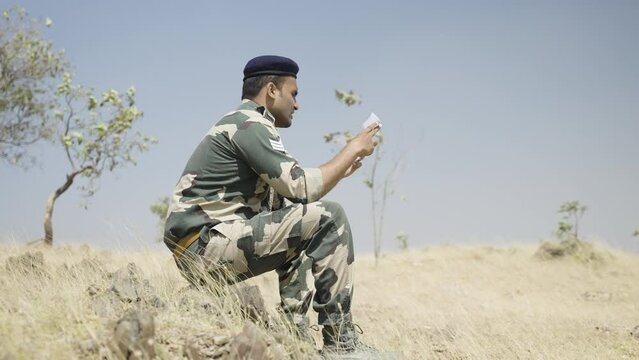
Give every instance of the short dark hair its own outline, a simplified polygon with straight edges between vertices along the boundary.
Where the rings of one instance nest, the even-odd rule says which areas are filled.
[[[281,90],[281,87],[285,80],[286,76],[274,75],[262,75],[248,78],[243,82],[242,93],[242,99],[248,99],[252,100],[256,97],[263,87],[270,82],[273,82],[277,88]]]

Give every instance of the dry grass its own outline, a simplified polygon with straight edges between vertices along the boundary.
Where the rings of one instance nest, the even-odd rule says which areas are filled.
[[[354,317],[364,330],[363,341],[384,350],[401,352],[409,359],[639,359],[639,340],[629,334],[639,323],[639,255],[608,250],[605,262],[586,264],[570,258],[539,260],[534,255],[536,249],[523,247],[507,249],[442,246],[384,256],[376,268],[371,257],[360,257],[356,263],[356,284],[354,304]],[[157,352],[160,358],[171,359],[179,358],[186,338],[205,340],[214,335],[231,335],[240,331],[243,324],[233,304],[220,298],[214,309],[198,306],[196,293],[186,290],[187,283],[179,274],[168,252],[148,251],[100,251],[87,248],[69,248],[39,249],[44,255],[48,276],[24,275],[14,269],[4,269],[8,258],[34,249],[30,248],[3,246],[0,262],[0,359],[7,352],[19,359],[44,358],[97,358],[97,354],[82,349],[83,343],[90,339],[103,343],[126,308],[140,305],[126,303],[114,308],[111,313],[101,311],[86,291],[90,285],[106,286],[105,274],[134,261],[165,304],[162,308],[148,307],[155,315]],[[277,300],[277,283],[273,273],[249,281],[262,287],[268,307],[274,309]],[[92,266],[64,270],[86,259],[97,259]],[[284,342],[290,354],[293,346],[303,346],[293,341]]]

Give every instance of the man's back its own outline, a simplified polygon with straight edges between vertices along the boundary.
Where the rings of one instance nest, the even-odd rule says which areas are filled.
[[[249,219],[260,212],[280,208],[284,195],[293,202],[307,202],[309,198],[308,190],[311,190],[312,201],[319,196],[321,185],[321,176],[317,169],[302,169],[298,163],[283,147],[280,136],[273,123],[272,115],[264,108],[249,100],[245,100],[238,109],[224,116],[216,125],[211,128],[192,154],[174,191],[165,228],[165,241],[171,249],[180,239],[205,226],[211,228],[222,222],[245,219]],[[270,191],[272,185],[277,191]]]

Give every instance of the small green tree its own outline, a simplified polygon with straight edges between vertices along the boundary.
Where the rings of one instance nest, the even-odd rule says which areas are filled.
[[[380,168],[384,155],[384,139],[381,131],[376,134],[376,140],[378,144],[374,151],[372,163],[369,171],[362,182],[370,189],[371,201],[371,210],[373,225],[374,252],[376,265],[380,255],[386,206],[388,200],[393,193],[392,184],[398,171],[403,159],[403,154],[391,164],[390,169],[384,175],[380,174]],[[331,132],[323,136],[326,143],[333,143],[342,145],[351,140],[353,136],[350,130]],[[348,107],[362,103],[361,97],[352,91],[348,92],[341,90],[335,90],[337,99],[342,102]]]
[[[400,231],[396,236],[397,241],[398,239],[400,249],[402,250],[406,250],[408,247],[408,234],[407,234],[402,231]]]
[[[344,91],[345,90],[336,89],[335,92],[336,97],[338,101],[342,102],[348,106],[358,105],[362,103],[360,96],[354,93],[352,90],[348,92]]]
[[[28,146],[41,140],[47,140],[63,148],[69,167],[64,183],[49,196],[45,209],[44,224],[44,242],[50,246],[53,241],[52,216],[56,200],[71,187],[78,177],[87,180],[81,189],[86,199],[95,193],[95,183],[105,170],[113,171],[128,164],[135,164],[133,156],[138,151],[144,151],[155,139],[131,133],[132,124],[143,116],[135,105],[135,90],[132,86],[123,96],[112,89],[96,97],[92,90],[73,84],[63,52],[54,52],[52,43],[42,38],[40,28],[53,26],[51,19],[39,20],[28,16],[26,10],[18,8],[3,11],[0,34],[0,157],[11,164],[24,166],[28,155]]]
[[[579,232],[579,224],[587,208],[578,201],[570,201],[562,204],[559,209],[558,213],[562,214],[562,218],[559,222],[555,233],[559,241],[549,241],[543,242],[535,254],[536,257],[545,260],[569,257],[573,258],[583,263],[603,263],[608,257],[606,253],[596,249],[591,243],[581,240]]]
[[[638,237],[639,237],[639,229],[637,229],[633,232],[633,236]]]
[[[163,240],[164,227],[166,220],[166,218],[170,201],[170,197],[160,197],[155,203],[150,205],[149,210],[159,218],[158,231],[158,240]]]
[[[66,192],[78,177],[85,179],[86,183],[79,188],[87,199],[96,192],[95,183],[105,171],[112,171],[130,164],[135,165],[134,154],[148,150],[148,145],[157,142],[154,138],[143,136],[139,133],[132,133],[132,125],[144,115],[135,105],[135,90],[132,86],[123,95],[114,90],[105,91],[100,97],[94,95],[92,90],[87,90],[82,85],[73,85],[71,75],[67,73],[63,78],[63,83],[57,87],[56,95],[63,99],[63,106],[55,112],[55,140],[64,150],[69,167],[64,183],[49,196],[45,210],[44,225],[45,235],[44,240],[46,244],[51,245],[53,241],[52,216],[55,203],[59,196]]]
[[[15,7],[4,11],[0,20],[0,158],[10,164],[25,167],[34,162],[35,158],[29,155],[30,145],[42,140],[49,140],[53,137],[52,118],[53,110],[57,105],[57,98],[55,94],[55,87],[68,67],[62,51],[54,52],[52,43],[42,38],[41,30],[45,27],[52,27],[52,22],[49,18],[42,20],[29,17],[25,9]]]
[[[558,213],[562,214],[562,218],[558,224],[558,227],[556,231],[557,236],[560,238],[572,237],[576,240],[580,240],[579,235],[579,223],[587,208],[586,206],[579,203],[579,201],[570,201],[562,204],[559,209]]]

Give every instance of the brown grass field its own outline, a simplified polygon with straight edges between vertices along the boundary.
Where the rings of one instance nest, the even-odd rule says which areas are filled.
[[[385,254],[376,266],[372,256],[361,256],[356,260],[355,277],[354,319],[363,329],[362,342],[390,352],[401,352],[403,359],[639,359],[639,297],[639,254],[597,247],[604,261],[584,263],[571,258],[540,260],[533,256],[537,247],[523,246],[510,248],[438,246],[430,248]],[[108,344],[117,321],[129,307],[148,310],[154,316],[155,332],[153,345],[157,359],[186,359],[188,344],[201,347],[203,358],[217,356],[208,344],[217,336],[235,336],[245,323],[231,297],[216,296],[191,289],[178,272],[168,251],[148,250],[129,251],[92,249],[88,247],[55,247],[51,249],[3,245],[0,258],[0,359],[30,359],[119,358]],[[154,298],[128,302],[114,301],[108,297],[109,279],[106,275],[133,262],[138,267]],[[312,349],[289,335],[276,335],[271,327],[262,331],[272,344],[279,343],[280,355],[301,360],[311,357]],[[276,320],[277,284],[275,274],[268,274],[247,281],[260,287],[272,318]],[[25,267],[15,262],[15,257],[28,252],[42,251],[45,267]]]

